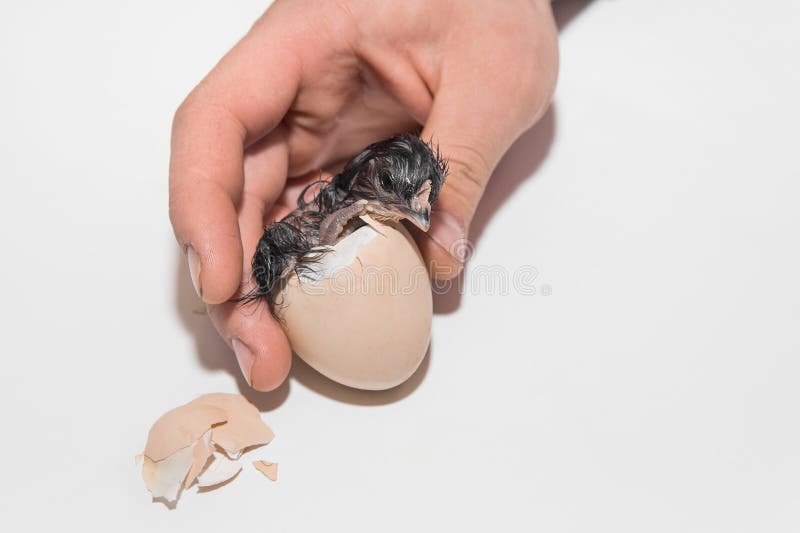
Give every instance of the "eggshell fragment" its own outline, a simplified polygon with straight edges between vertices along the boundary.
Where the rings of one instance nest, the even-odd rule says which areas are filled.
[[[193,451],[193,462],[187,475],[184,482],[184,488],[190,487],[197,477],[205,468],[213,453],[213,449],[211,445],[211,430],[209,430],[195,443]]]
[[[273,463],[261,460],[259,460],[252,463],[255,468],[269,479],[273,481],[277,481],[277,470],[278,466],[277,463]]]
[[[274,434],[261,418],[260,412],[241,395],[216,393],[202,396],[184,405],[170,411],[158,419],[149,432],[145,451],[137,457],[143,480],[154,499],[162,499],[170,505],[177,500],[183,490],[196,482],[199,488],[215,488],[234,478],[242,469],[241,456],[253,448],[266,444],[274,438]]]
[[[411,376],[425,357],[430,338],[432,315],[432,297],[427,270],[416,244],[400,223],[381,224],[373,221],[344,238],[333,247],[333,252],[325,255],[325,261],[335,261],[335,257],[349,257],[353,249],[353,242],[357,244],[353,259],[343,268],[327,268],[326,276],[317,281],[291,276],[280,296],[282,303],[277,309],[293,349],[305,362],[332,380],[356,388],[376,390],[391,388],[401,383]]]
[[[233,458],[237,457],[242,451],[250,447],[268,444],[274,438],[274,434],[271,430],[263,421],[257,408],[240,395],[220,393],[214,393],[203,396],[200,400],[213,405],[225,411],[227,418],[227,423],[215,426],[212,430],[212,441],[218,446],[222,448]]]
[[[175,502],[183,486],[183,482],[193,462],[193,444],[180,450],[160,461],[154,461],[145,455],[142,464],[142,476],[145,484],[151,493],[154,499],[162,498],[169,502]]]
[[[205,488],[220,485],[228,481],[238,474],[242,470],[242,465],[240,459],[230,459],[224,453],[218,452],[214,452],[212,461],[202,473],[198,475],[197,480],[198,487]]]
[[[148,435],[148,439],[143,454],[154,461],[161,461],[177,451],[195,442],[212,426],[227,421],[228,415],[226,411],[216,406],[201,402],[202,397],[165,413],[155,422]]]

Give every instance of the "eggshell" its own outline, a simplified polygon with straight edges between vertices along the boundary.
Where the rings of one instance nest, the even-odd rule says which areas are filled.
[[[272,481],[277,481],[277,472],[278,464],[261,460],[257,460],[252,463],[255,468],[265,476]]]
[[[328,270],[321,276],[290,277],[279,298],[278,312],[295,353],[311,366],[327,377],[342,384],[360,389],[379,390],[394,387],[410,377],[425,357],[430,339],[432,315],[432,294],[426,268],[418,248],[401,223],[378,224],[370,219],[369,223],[344,238],[325,257],[321,270]]]
[[[183,482],[192,465],[194,457],[194,443],[174,453],[161,461],[154,461],[147,456],[143,457],[142,469],[141,474],[146,486],[154,499],[162,498],[168,502],[175,502],[178,498],[183,487]]]
[[[204,471],[199,474],[196,479],[199,488],[204,488],[215,487],[228,481],[238,475],[242,468],[242,464],[240,459],[230,459],[225,453],[219,452],[213,452],[213,458]]]
[[[196,482],[198,487],[208,489],[220,486],[236,476],[242,468],[241,457],[253,449],[268,443],[274,438],[273,432],[263,421],[257,408],[240,395],[224,393],[211,393],[199,397],[162,415],[150,429],[144,452],[137,456],[137,463],[141,463],[141,475],[154,500],[162,500],[171,506],[175,503],[183,490]]]
[[[213,425],[226,422],[229,415],[222,409],[216,406],[199,402],[195,400],[165,413],[156,421],[150,430],[143,454],[153,461],[162,461],[177,451],[190,445],[196,441]]]
[[[242,396],[237,394],[211,393],[198,398],[198,403],[212,405],[226,412],[228,422],[213,426],[211,440],[232,458],[237,458],[246,448],[268,444],[274,437],[274,433],[263,421],[257,408]]]
[[[208,430],[195,444],[193,450],[193,461],[184,481],[184,488],[189,488],[198,476],[205,468],[213,453],[213,449],[211,443],[211,430]]]

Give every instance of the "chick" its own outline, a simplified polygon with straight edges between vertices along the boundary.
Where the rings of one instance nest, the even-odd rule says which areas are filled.
[[[250,300],[265,298],[274,313],[274,293],[291,273],[302,274],[313,270],[314,264],[340,239],[364,224],[359,217],[365,214],[379,221],[392,221],[407,220],[425,232],[429,228],[431,207],[436,201],[447,174],[447,165],[436,150],[414,134],[402,134],[370,145],[348,163],[343,171],[321,186],[311,200],[305,200],[309,188],[320,186],[314,182],[300,195],[296,209],[283,219],[267,227],[258,244],[252,261],[253,277],[256,287],[245,299]]]

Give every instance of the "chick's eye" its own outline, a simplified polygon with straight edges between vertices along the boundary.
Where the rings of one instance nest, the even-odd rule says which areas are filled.
[[[391,175],[387,173],[381,173],[379,180],[381,186],[384,190],[389,191],[392,187],[392,182]]]

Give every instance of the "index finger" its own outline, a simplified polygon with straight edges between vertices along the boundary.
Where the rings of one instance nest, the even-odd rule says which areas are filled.
[[[243,189],[243,157],[245,148],[273,129],[282,119],[294,99],[299,83],[300,67],[293,50],[291,36],[274,27],[265,15],[264,19],[251,30],[218,64],[189,95],[176,112],[172,132],[169,190],[170,217],[177,240],[186,250],[195,287],[205,303],[220,303],[229,299],[239,288],[242,276],[242,247],[237,212]]]

